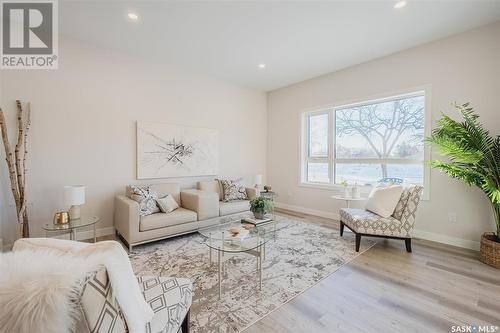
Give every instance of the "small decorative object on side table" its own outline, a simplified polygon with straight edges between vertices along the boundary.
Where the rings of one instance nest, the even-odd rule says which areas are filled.
[[[93,226],[93,238],[94,244],[96,241],[96,225],[100,220],[100,218],[96,216],[82,216],[78,219],[71,220],[67,223],[61,224],[52,223],[46,224],[41,228],[45,231],[47,238],[49,232],[56,232],[60,233],[65,231],[70,233],[70,240],[76,240],[77,236],[76,232],[78,228],[81,228],[89,226]]]
[[[85,202],[85,187],[81,185],[74,185],[70,186],[64,186],[64,201],[65,205],[70,206],[69,214],[70,220],[79,219],[80,217],[80,205],[83,205]]]

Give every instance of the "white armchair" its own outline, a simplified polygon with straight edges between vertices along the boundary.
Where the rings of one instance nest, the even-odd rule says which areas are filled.
[[[189,333],[189,311],[192,300],[192,285],[190,279],[167,277],[138,277],[137,280],[143,297],[154,313],[152,320],[146,325],[144,332],[149,333]],[[123,314],[121,307],[113,291],[113,285],[106,269],[103,267],[87,277],[82,282],[80,297],[78,318],[76,331],[83,333],[99,332],[120,333],[128,333],[130,325]],[[29,250],[34,251],[45,251],[50,250],[82,257],[88,257],[116,247],[126,255],[121,244],[115,241],[108,241],[91,244],[73,241],[42,238],[27,238],[18,240],[14,243],[13,251]],[[105,255],[115,254],[111,251]]]

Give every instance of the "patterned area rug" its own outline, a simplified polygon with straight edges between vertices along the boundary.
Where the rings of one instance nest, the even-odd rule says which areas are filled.
[[[259,293],[256,261],[256,257],[244,253],[232,256],[227,262],[222,284],[222,299],[218,300],[216,252],[212,252],[214,264],[209,266],[208,248],[203,242],[202,236],[196,233],[136,247],[130,257],[135,272],[139,275],[152,275],[186,277],[193,281],[194,292],[190,326],[193,332],[239,332],[290,300],[356,257],[360,253],[370,248],[375,243],[364,239],[359,253],[355,253],[353,233],[346,232],[342,238],[336,230],[296,220],[294,225],[279,232],[277,239],[269,242],[266,246],[265,260],[263,262],[262,289]],[[276,216],[279,220],[286,217]]]

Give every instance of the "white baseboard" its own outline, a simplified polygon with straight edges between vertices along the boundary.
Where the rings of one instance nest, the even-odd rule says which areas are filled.
[[[440,234],[433,233],[421,230],[415,229],[413,231],[413,237],[431,241],[432,241],[449,245],[475,250],[479,251],[480,247],[480,242],[476,241],[463,239]]]
[[[469,249],[476,250],[480,250],[480,242],[471,240],[463,239],[435,233],[414,229],[413,232],[413,237],[445,244]],[[289,210],[295,212],[300,213],[338,220],[339,220],[339,214],[330,212],[302,207],[278,202],[277,201],[275,207]]]

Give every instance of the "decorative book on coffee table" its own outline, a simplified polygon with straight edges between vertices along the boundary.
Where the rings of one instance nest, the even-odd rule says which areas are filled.
[[[251,224],[255,225],[259,225],[267,223],[273,220],[270,218],[259,219],[255,218],[250,218],[250,217],[248,218],[244,218],[242,221],[242,222]]]

